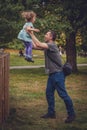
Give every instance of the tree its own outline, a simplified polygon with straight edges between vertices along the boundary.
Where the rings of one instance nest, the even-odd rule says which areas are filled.
[[[46,2],[47,1],[42,0],[45,2],[45,5],[46,7],[43,8],[52,14],[54,14],[54,17],[58,17],[56,22],[59,24],[61,29],[59,30],[65,31],[66,37],[66,55],[67,61],[68,61],[72,64],[73,70],[75,73],[77,70],[77,64],[76,55],[77,57],[76,48],[76,37],[78,30],[82,32],[83,27],[87,28],[87,13],[86,15],[87,9],[87,2],[84,0],[78,0],[80,1],[72,0],[73,1],[67,0],[53,0],[55,1],[49,0],[48,0],[46,5]],[[84,38],[87,39],[85,38],[86,34],[84,30],[83,42],[84,42]]]
[[[87,13],[86,15],[87,9],[87,2],[84,0],[78,0],[80,1],[72,0],[73,1],[67,0],[63,0],[63,4],[62,2],[63,5],[64,15],[66,18],[66,19],[70,25],[70,27],[65,29],[66,37],[66,48],[67,60],[71,63],[73,67],[73,71],[76,72],[77,70],[76,55],[76,38],[75,40],[77,32],[77,31],[81,29],[85,26],[87,26]]]
[[[77,72],[76,48],[76,36],[78,31],[81,33],[82,37],[82,44],[85,44],[86,46],[87,36],[87,14],[86,16],[87,8],[87,2],[84,0],[78,0],[80,1],[72,0],[73,1],[67,0],[26,0],[1,0],[0,3],[0,42],[7,42],[17,37],[18,32],[21,28],[23,26],[23,22],[20,17],[19,14],[20,11],[25,10],[34,10],[39,18],[39,20],[37,17],[37,20],[35,24],[38,29],[39,27],[41,31],[41,35],[47,31],[47,30],[52,29],[56,31],[58,35],[58,39],[60,35],[60,34],[65,33],[66,37],[66,53],[67,61],[68,61],[72,64],[74,73],[76,70]],[[7,8],[4,8],[5,7]],[[9,33],[6,33],[7,32]]]
[[[16,31],[14,27],[13,29],[13,26],[7,21],[9,20],[4,19],[0,19],[0,43],[9,43],[7,42],[12,41],[15,34],[15,30]]]
[[[23,8],[20,4],[14,5],[17,4],[13,2],[15,1],[9,0],[3,0],[5,1],[1,0],[0,3],[0,46],[4,45],[3,46],[7,45],[4,43],[7,43],[13,40],[13,37],[14,39],[17,35],[18,26],[19,18],[19,11],[23,9]]]

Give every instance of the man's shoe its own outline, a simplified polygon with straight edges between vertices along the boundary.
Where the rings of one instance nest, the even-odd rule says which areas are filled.
[[[71,115],[73,116],[69,116],[65,119],[65,123],[70,123],[74,121],[76,117],[76,115]]]
[[[50,118],[55,119],[56,117],[55,113],[52,114],[48,113],[40,117],[46,119]]]

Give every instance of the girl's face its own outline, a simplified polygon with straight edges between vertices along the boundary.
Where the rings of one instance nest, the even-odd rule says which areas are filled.
[[[35,22],[36,18],[36,16],[34,16],[31,21],[33,24]]]

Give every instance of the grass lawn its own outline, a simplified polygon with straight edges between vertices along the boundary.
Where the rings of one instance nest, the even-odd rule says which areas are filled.
[[[59,97],[55,91],[55,95],[56,111],[57,118],[55,119],[49,119],[45,120],[40,118],[40,116],[47,112],[47,103],[45,97],[45,90],[46,86],[47,76],[44,72],[44,68],[34,69],[30,69],[10,70],[10,81],[9,86],[10,86],[9,90],[10,94],[10,108],[12,112],[8,118],[6,122],[3,126],[0,126],[0,130],[87,130],[87,67],[79,67],[79,71],[77,74],[73,74],[66,78],[66,87],[69,94],[71,96],[74,103],[75,108],[77,116],[76,121],[70,124],[65,124],[64,122],[64,118],[67,116],[65,106],[63,102]],[[15,110],[16,112],[13,111]]]
[[[44,120],[39,117],[47,112],[47,104],[45,96],[45,91],[47,79],[47,76],[44,71],[44,68],[34,69],[20,69],[10,70],[9,88],[10,108],[10,112],[11,112],[7,120],[3,126],[0,126],[0,130],[87,130],[87,103],[87,66],[83,67],[78,67],[79,71],[77,74],[73,74],[66,78],[66,87],[69,94],[72,98],[75,108],[77,117],[75,122],[74,120],[74,122],[70,124],[66,124],[64,123],[64,119],[67,115],[65,106],[63,102],[57,94],[57,92],[55,92],[55,102],[56,106],[55,106],[57,118],[56,119],[52,119]],[[11,51],[10,58],[10,66],[31,65],[44,65],[43,51],[35,51],[37,50],[33,51],[33,52],[35,63],[30,63],[25,61],[23,57],[19,57],[18,55],[18,51]],[[87,63],[87,58],[79,57],[77,59],[77,63]]]
[[[28,62],[23,58],[25,57],[21,57],[18,55],[18,51],[16,50],[7,50],[5,51],[10,53],[10,66],[31,66],[40,65],[44,65],[44,55],[43,51],[41,51],[33,50],[33,59],[35,62],[34,63]]]
[[[25,57],[22,57],[18,56],[18,50],[7,50],[5,51],[10,53],[10,66],[31,66],[40,65],[44,65],[44,55],[43,51],[33,50],[33,58],[35,62],[34,63],[28,62],[23,58]],[[77,57],[77,63],[87,63],[87,57]],[[62,56],[62,60],[64,63],[65,59],[65,55]]]

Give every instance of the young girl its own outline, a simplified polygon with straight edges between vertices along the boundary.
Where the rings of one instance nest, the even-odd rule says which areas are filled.
[[[23,27],[21,31],[20,31],[18,35],[18,40],[19,38],[22,42],[23,40],[23,42],[25,46],[25,52],[24,57],[25,55],[25,60],[32,62],[34,62],[32,59],[32,39],[30,35],[29,34],[28,32],[27,34],[26,28],[29,27],[29,30],[37,32],[39,32],[39,29],[34,28],[33,23],[35,22],[36,18],[36,14],[32,11],[25,11],[21,13],[21,15],[26,21],[26,22]]]

